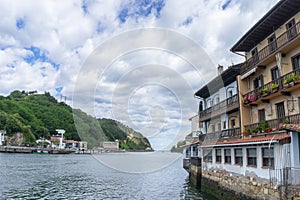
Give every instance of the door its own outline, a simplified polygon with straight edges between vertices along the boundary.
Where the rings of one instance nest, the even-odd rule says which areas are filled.
[[[295,24],[295,19],[293,19],[287,23],[286,26],[288,39],[293,39],[296,35],[297,34]]]
[[[258,110],[259,123],[260,122],[261,122],[265,120],[265,109],[260,109],[262,110]]]
[[[285,113],[284,102],[283,102],[276,104],[277,116],[277,117],[279,121],[279,123],[282,123],[285,117]]]

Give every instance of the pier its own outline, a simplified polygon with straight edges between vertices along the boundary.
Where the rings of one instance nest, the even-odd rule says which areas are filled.
[[[0,153],[29,153],[42,152],[52,154],[66,154],[75,153],[75,151],[74,150],[62,149],[47,148],[29,147],[10,146],[1,146],[0,149]]]

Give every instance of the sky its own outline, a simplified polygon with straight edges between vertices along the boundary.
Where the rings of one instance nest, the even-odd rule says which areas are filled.
[[[0,0],[0,95],[6,96],[13,90],[37,91],[41,93],[48,91],[59,100],[61,95],[66,96],[68,104],[76,108],[80,108],[95,117],[116,119],[140,132],[148,138],[155,149],[168,149],[190,132],[190,123],[188,119],[197,113],[198,107],[198,99],[194,98],[194,93],[210,80],[217,75],[217,65],[227,67],[243,61],[243,57],[233,54],[228,50],[279,0],[191,0],[187,1],[173,0],[143,0],[139,1],[117,0],[90,0],[40,1],[36,0],[10,1]]]

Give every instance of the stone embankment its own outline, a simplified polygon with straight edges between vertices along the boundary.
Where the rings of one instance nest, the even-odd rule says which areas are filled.
[[[268,200],[288,200],[286,199],[300,200],[300,187],[282,186],[273,186],[267,183],[263,183],[259,182],[255,179],[253,179],[239,175],[235,175],[231,173],[219,171],[219,172],[210,171],[206,171],[202,170],[202,182],[208,187],[213,187],[221,193],[223,192],[221,191],[233,193],[238,199],[243,199]]]

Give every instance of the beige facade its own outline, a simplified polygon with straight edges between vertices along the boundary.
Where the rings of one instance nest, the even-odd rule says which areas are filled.
[[[289,116],[293,116],[299,114],[300,110],[299,106],[300,94],[300,87],[298,83],[300,80],[299,73],[300,75],[300,40],[299,36],[300,26],[300,11],[287,20],[277,28],[274,32],[267,36],[250,50],[245,52],[247,60],[241,68],[241,74],[238,78],[238,83],[240,94],[240,101],[241,123],[246,126],[241,126],[242,132],[255,127],[247,125],[261,123],[262,119],[269,121],[274,120],[271,128],[275,129],[279,127],[274,124],[282,123],[285,119],[290,121]],[[294,75],[296,76],[290,85],[286,86],[285,80]],[[293,27],[288,28],[288,23],[294,23]],[[274,36],[274,42],[270,41],[271,36]],[[257,49],[257,53],[253,54],[253,49]],[[299,58],[296,62],[298,56]]]

